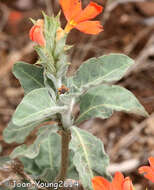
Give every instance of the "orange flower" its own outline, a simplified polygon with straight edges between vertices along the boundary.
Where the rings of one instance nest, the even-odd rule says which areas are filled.
[[[23,17],[22,13],[18,11],[11,11],[8,18],[9,23],[14,24],[16,24],[20,22]]]
[[[37,43],[41,46],[45,46],[45,40],[43,32],[44,22],[42,19],[38,19],[40,20],[37,20],[36,24],[30,29],[29,36],[31,40]]]
[[[148,179],[154,183],[154,157],[151,157],[147,160],[149,160],[150,166],[143,166],[139,168],[139,172],[140,174],[145,173],[144,176],[144,177]]]
[[[91,21],[89,20],[94,18],[102,12],[103,8],[103,7],[91,1],[85,9],[82,9],[81,4],[81,0],[59,0],[65,16],[68,22],[65,28],[65,32],[68,33],[71,29],[75,28],[81,31],[82,32],[89,34],[97,34],[102,31],[103,31],[103,28],[99,21]]]
[[[132,182],[129,177],[124,178],[124,177],[120,172],[116,172],[114,178],[112,182],[107,181],[106,179],[100,176],[95,176],[92,180],[92,185],[94,190],[132,190],[134,189],[133,186]]]

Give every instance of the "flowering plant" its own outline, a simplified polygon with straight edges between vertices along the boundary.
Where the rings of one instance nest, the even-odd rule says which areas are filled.
[[[69,178],[79,180],[85,189],[90,190],[93,188],[96,190],[103,189],[133,190],[133,186],[129,178],[124,178],[121,173],[116,173],[112,183],[108,181],[111,177],[107,170],[109,163],[109,159],[104,149],[103,142],[88,132],[77,127],[80,123],[91,118],[98,117],[104,119],[110,117],[114,111],[123,111],[144,116],[148,115],[144,108],[132,93],[126,89],[117,85],[111,85],[111,82],[120,80],[127,71],[134,63],[134,60],[123,54],[109,54],[96,58],[92,58],[84,62],[80,67],[74,76],[68,77],[66,75],[69,65],[67,50],[71,48],[66,42],[69,31],[75,28],[87,34],[97,34],[104,30],[99,21],[90,21],[102,12],[103,8],[99,5],[92,2],[84,9],[82,9],[80,0],[60,0],[61,7],[68,22],[64,30],[60,26],[59,14],[55,17],[49,17],[43,13],[44,19],[40,19],[36,21],[33,20],[34,25],[31,29],[29,35],[31,40],[38,44],[35,49],[39,57],[38,61],[33,65],[23,62],[19,62],[14,65],[13,73],[20,82],[24,90],[25,96],[17,108],[8,126],[3,133],[5,141],[9,143],[16,142],[22,144],[13,150],[9,159],[14,159],[18,158],[22,163],[24,167],[24,172],[31,176],[25,179],[33,183],[33,179],[45,182],[55,182],[64,181]],[[37,136],[33,144],[29,145],[24,144],[25,140],[31,133],[37,127]],[[77,103],[80,107],[80,114],[76,117],[73,113],[74,108]],[[37,189],[42,187],[34,185],[33,189]],[[53,189],[54,187],[47,187],[43,186],[42,188]]]

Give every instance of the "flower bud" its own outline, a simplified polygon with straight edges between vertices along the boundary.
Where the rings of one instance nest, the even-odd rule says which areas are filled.
[[[59,27],[56,32],[56,40],[58,41],[59,40],[64,36],[65,32],[61,27]]]
[[[37,20],[34,26],[30,29],[29,36],[31,40],[37,43],[41,46],[45,46],[46,42],[45,43],[45,38],[43,33],[44,25],[44,21],[42,19],[38,19],[40,20]]]

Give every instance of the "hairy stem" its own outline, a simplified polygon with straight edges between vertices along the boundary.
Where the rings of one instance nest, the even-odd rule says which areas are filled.
[[[66,179],[67,173],[68,164],[69,158],[69,149],[70,135],[70,131],[68,130],[61,130],[62,141],[61,152],[61,166],[59,174],[56,181],[62,181],[60,180],[64,181]]]
[[[72,118],[72,113],[75,102],[74,98],[73,97],[70,101],[69,105],[68,106],[68,110],[63,113],[62,116],[62,122],[64,129],[67,129],[73,125]]]

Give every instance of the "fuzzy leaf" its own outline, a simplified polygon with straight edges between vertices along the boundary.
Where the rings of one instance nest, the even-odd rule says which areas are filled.
[[[24,171],[31,175],[33,175],[33,177],[35,177],[36,180],[37,178],[41,173],[42,171],[39,167],[35,162],[35,159],[30,159],[26,157],[19,157],[18,159],[21,161],[24,166]]]
[[[90,190],[92,190],[91,179],[96,175],[98,175],[110,178],[110,177],[107,172],[106,169],[109,163],[109,159],[104,150],[104,147],[102,143],[99,139],[95,137],[91,134],[85,131],[73,126],[74,127],[71,127],[72,136],[70,144],[70,148],[73,152],[74,154],[73,162],[79,174],[79,178],[81,181],[85,189]]]
[[[148,116],[148,114],[143,107],[132,93],[126,89],[122,87],[115,85],[110,86],[108,85],[101,85],[101,86],[90,89],[86,94],[80,97],[80,114],[76,121],[77,123],[81,122],[90,118],[100,117],[101,118],[107,118],[111,116],[113,111],[122,111],[130,113],[132,113],[144,116]]]
[[[24,89],[25,94],[26,94],[33,90],[38,88],[42,88],[44,87],[43,72],[43,68],[23,62],[16,62],[18,63],[14,64],[13,71],[13,73],[18,80],[19,78],[19,80],[21,84]]]
[[[49,169],[50,169],[52,175],[50,176],[50,180],[55,180],[53,179],[57,176],[59,169],[60,164],[61,146],[61,137],[57,133],[53,133],[52,130],[49,134],[48,132],[48,136],[46,136],[40,145],[40,150],[39,155],[35,158],[35,162],[40,169],[44,172],[44,170]]]
[[[50,132],[56,132],[58,129],[56,125],[51,125],[53,126],[45,126],[41,127],[41,129],[44,128],[41,132],[37,137],[34,143],[28,147],[24,144],[24,145],[19,146],[13,150],[13,151],[10,155],[11,158],[14,159],[18,157],[24,156],[31,159],[35,158],[39,153],[40,149],[40,146],[41,144],[46,138]]]
[[[24,167],[25,171],[34,176],[38,179],[46,180],[50,180],[50,182],[55,179],[57,175],[60,168],[61,148],[61,136],[55,132],[57,131],[57,126],[42,126],[40,129],[37,137],[33,144],[29,146],[23,145],[17,147],[11,154],[11,158],[13,158],[13,159],[17,157],[21,160],[24,165]],[[47,176],[47,173],[49,174],[51,175]]]
[[[67,179],[72,179],[79,180],[79,176],[75,166],[73,162],[73,160],[74,154],[72,150],[70,150],[69,153],[69,161],[67,175]]]
[[[106,55],[96,58],[92,58],[88,60],[80,66],[76,74],[73,78],[73,86],[77,88],[81,88],[81,92],[82,91],[89,89],[90,87],[94,87],[97,85],[99,85],[106,82],[111,82],[116,81],[121,79],[128,69],[134,62],[132,59],[125,55],[121,54],[108,54],[110,55]]]
[[[44,21],[44,29],[45,27],[44,31],[46,42],[47,51],[52,52],[55,47],[54,48],[55,42],[57,29],[60,27],[59,15],[60,17],[59,13],[56,17],[51,17],[47,16],[44,12],[43,14],[45,23]]]
[[[20,127],[17,126],[13,124],[12,120],[10,123],[9,121],[8,127],[6,127],[3,131],[3,136],[4,140],[8,143],[16,142],[18,143],[22,143],[24,142],[26,138],[30,133],[39,123],[38,123],[27,125]]]
[[[56,125],[52,125],[54,126],[43,126],[39,129],[37,138],[36,139],[32,145],[28,146],[24,145],[21,145],[14,149],[10,156],[13,159],[17,157],[18,158],[23,162],[25,171],[32,175],[37,177],[37,178],[41,177],[41,179],[47,180],[51,181],[51,177],[53,181],[56,176],[57,176],[58,172],[60,169],[61,147],[61,138],[62,137],[57,134],[56,133],[58,129]],[[72,151],[70,151],[69,158],[69,165],[67,175],[68,178],[72,178],[78,180],[78,174],[75,167],[73,163],[73,155],[74,155]]]
[[[14,124],[18,126],[18,128],[21,128],[22,126],[34,123],[41,122],[49,118],[51,118],[52,115],[63,112],[66,108],[64,107],[57,106],[51,98],[46,88],[41,88],[32,91],[25,96],[17,108],[13,116],[13,118],[12,120]]]

